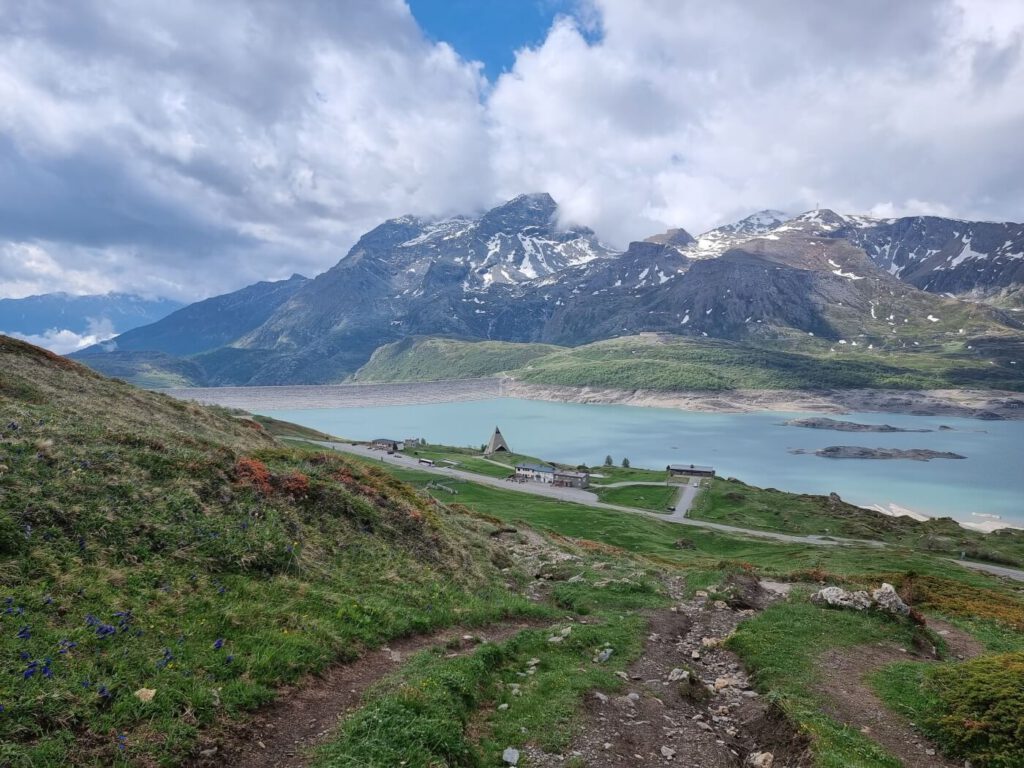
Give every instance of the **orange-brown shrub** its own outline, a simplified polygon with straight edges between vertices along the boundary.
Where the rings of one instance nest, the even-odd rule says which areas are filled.
[[[257,459],[249,457],[242,457],[237,460],[235,466],[235,474],[239,483],[251,486],[264,495],[268,495],[272,492],[271,475],[266,465]]]
[[[281,492],[295,498],[303,498],[308,495],[310,486],[308,476],[298,471],[293,471],[292,473],[283,476],[278,479],[278,486]]]

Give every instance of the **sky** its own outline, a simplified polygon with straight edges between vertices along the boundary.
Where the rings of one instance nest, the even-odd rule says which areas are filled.
[[[1016,0],[774,0],[411,0],[301,0],[293,4],[264,0],[146,2],[142,0],[0,0],[0,297],[14,297],[61,290],[81,294],[116,290],[190,301],[298,272],[311,277],[338,262],[360,235],[384,219],[409,213],[430,217],[478,211],[523,192],[549,191],[559,203],[562,224],[588,224],[613,247],[678,225],[696,233],[767,207],[798,213],[816,206],[886,216],[926,213],[998,220],[1024,219],[1024,4]]]

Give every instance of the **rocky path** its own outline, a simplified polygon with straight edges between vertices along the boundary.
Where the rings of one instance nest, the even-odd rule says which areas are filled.
[[[742,601],[734,607],[710,600],[701,592],[692,600],[683,598],[681,582],[669,585],[677,604],[672,609],[653,613],[643,654],[628,670],[625,689],[616,696],[597,691],[587,698],[585,720],[579,736],[565,754],[551,755],[529,746],[525,751],[530,768],[556,768],[571,758],[578,758],[589,768],[619,768],[654,765],[720,768],[751,765],[760,768],[800,767],[810,765],[808,745],[753,689],[737,658],[720,644],[752,610]],[[773,598],[759,590],[755,600],[768,602]]]
[[[833,649],[823,654],[818,663],[819,678],[818,693],[828,704],[825,711],[835,719],[859,730],[901,760],[905,768],[959,768],[964,762],[944,758],[906,719],[887,709],[871,688],[867,680],[871,674],[890,664],[901,661],[932,661],[931,657],[889,644],[878,644]],[[929,626],[944,637],[954,658],[963,659],[979,655],[983,650],[982,646],[968,634],[941,621],[929,620]]]
[[[366,654],[355,662],[336,665],[321,676],[308,678],[292,688],[281,690],[277,701],[231,731],[211,737],[197,747],[195,758],[188,764],[194,768],[213,768],[217,766],[244,766],[248,768],[302,768],[310,764],[310,752],[333,732],[344,717],[360,705],[364,694],[369,687],[398,669],[410,655],[436,645],[444,646],[452,658],[470,652],[482,642],[500,642],[529,627],[536,626],[536,622],[515,621],[491,625],[484,629],[449,629],[433,634],[406,638]]]

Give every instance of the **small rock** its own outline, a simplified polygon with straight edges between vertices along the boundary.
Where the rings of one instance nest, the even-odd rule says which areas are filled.
[[[505,764],[514,766],[518,764],[520,756],[520,754],[518,750],[512,747],[507,747],[502,754],[502,758]]]
[[[772,768],[774,761],[774,757],[772,753],[768,752],[753,752],[747,756],[744,765],[753,768]]]
[[[869,608],[873,602],[867,593],[863,591],[850,592],[839,587],[832,586],[821,589],[811,597],[811,602],[825,607],[842,608],[847,608],[860,611]]]
[[[622,671],[617,671],[616,670],[615,675],[620,678],[627,681],[630,679],[628,674],[626,672]]]
[[[602,747],[606,750],[608,750],[612,748],[612,744],[609,742],[605,742]]]
[[[676,682],[683,679],[688,678],[689,674],[686,670],[679,668],[673,668],[669,674],[667,679],[671,682]]]
[[[218,751],[218,746],[213,746],[213,747],[199,751],[199,755],[202,757],[207,758],[213,757]]]
[[[661,746],[660,751],[662,756],[669,760],[673,759],[677,751],[667,746]]]
[[[609,699],[607,695],[599,691],[595,691],[594,694],[595,698],[599,700],[602,703],[607,703]]]
[[[505,711],[509,709],[509,704],[507,703],[502,703],[497,707],[498,711]]]
[[[719,677],[715,680],[714,687],[715,691],[720,691],[726,688],[734,686],[736,683],[735,679],[731,677]]]
[[[593,659],[594,663],[602,663],[607,661],[614,652],[612,648],[605,648],[598,653]]]
[[[626,697],[629,701],[634,702],[638,701],[640,699],[640,695],[634,692],[630,692]]]
[[[701,656],[698,650],[694,649],[691,653],[691,659],[696,660],[700,660]]]
[[[134,692],[134,696],[142,702],[147,703],[153,700],[156,693],[156,689],[141,688]]]
[[[910,607],[901,599],[892,585],[884,582],[880,587],[872,592],[872,598],[874,602],[880,609],[893,614],[906,617],[910,614]]]
[[[564,641],[564,637],[560,635],[552,636],[548,638],[548,643],[560,643]]]

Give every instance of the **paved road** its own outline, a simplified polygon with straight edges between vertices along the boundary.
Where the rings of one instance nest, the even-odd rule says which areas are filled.
[[[970,569],[983,571],[991,574],[1006,577],[1018,581],[1024,582],[1024,571],[992,564],[958,560],[952,560],[962,566]]]
[[[339,442],[309,441],[336,450],[411,469],[415,469],[440,476],[491,486],[504,490],[551,498],[563,501],[573,502],[596,508],[641,515],[658,520],[736,535],[768,539],[781,542],[829,546],[848,545],[883,547],[881,542],[818,536],[814,535],[802,536],[774,532],[753,530],[685,517],[699,489],[688,485],[682,489],[675,512],[666,514],[601,502],[594,493],[580,489],[555,487],[544,483],[518,483],[452,468],[419,464],[417,459],[400,454],[389,455],[365,446]]]

